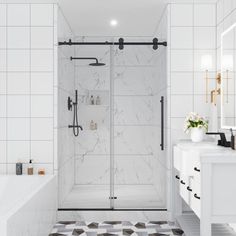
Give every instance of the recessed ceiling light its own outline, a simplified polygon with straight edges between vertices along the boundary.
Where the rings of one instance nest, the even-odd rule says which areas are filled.
[[[114,27],[118,25],[118,21],[114,19],[113,19],[110,21],[110,25]]]

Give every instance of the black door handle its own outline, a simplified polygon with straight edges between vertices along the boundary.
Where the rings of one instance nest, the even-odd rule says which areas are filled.
[[[164,96],[161,96],[161,101],[160,99],[161,107],[161,145],[160,143],[161,150],[164,150]]]
[[[174,177],[179,180],[181,178],[177,175]]]
[[[201,170],[196,167],[194,167],[194,170],[198,172],[201,172],[199,171]]]
[[[192,190],[188,185],[187,190],[191,192],[192,192]]]
[[[179,182],[184,185],[185,185],[185,182],[182,180]]]
[[[196,199],[200,199],[200,198],[195,192],[194,196]]]

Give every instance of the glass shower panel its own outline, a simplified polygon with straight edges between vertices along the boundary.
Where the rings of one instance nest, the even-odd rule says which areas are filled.
[[[125,46],[124,50],[119,50],[117,46],[85,45],[76,48],[75,57],[95,57],[106,66],[89,66],[90,60],[75,60],[75,87],[78,91],[78,113],[79,123],[83,128],[78,137],[75,138],[74,185],[72,189],[62,202],[61,208],[99,209],[103,208],[128,209],[155,209],[166,208],[166,172],[165,153],[160,149],[161,137],[161,109],[160,98],[167,95],[163,94],[166,75],[166,50],[161,48],[154,51],[151,46]],[[77,41],[111,41],[106,38],[82,37]],[[145,41],[144,38],[133,38],[129,41]],[[69,165],[66,171],[71,171]],[[150,42],[150,37],[146,40]]]
[[[114,208],[140,209],[155,208],[165,208],[165,190],[166,172],[160,160],[160,115],[161,110],[160,105],[159,76],[160,76],[157,65],[158,50],[154,51],[151,46],[128,46],[123,50],[115,49],[114,62],[114,89],[113,93],[114,105],[114,198]]]
[[[78,108],[78,112],[79,124],[82,125],[83,129],[75,140],[75,169],[74,184],[73,188],[65,200],[63,206],[65,208],[110,208],[110,123],[110,50],[109,46],[85,46],[76,48],[76,57],[96,57],[98,61],[107,64],[104,66],[89,66],[90,63],[95,61],[83,60],[75,60],[75,86],[78,90],[79,101]],[[98,41],[98,39],[88,38],[84,38],[85,41]]]

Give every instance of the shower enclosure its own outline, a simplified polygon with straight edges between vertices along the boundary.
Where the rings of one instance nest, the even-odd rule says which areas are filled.
[[[78,124],[84,128],[75,139],[74,178],[73,186],[59,203],[61,209],[166,209],[166,171],[164,143],[165,93],[163,89],[163,82],[166,75],[165,61],[166,57],[166,47],[161,47],[154,51],[152,46],[147,45],[127,46],[121,51],[116,45],[84,45],[75,47],[75,57],[84,58],[97,58],[97,62],[104,63],[104,66],[90,66],[91,61],[83,60],[74,60],[75,78],[75,90],[78,90]],[[109,39],[88,37],[75,39],[79,41],[105,41]],[[126,38],[127,41],[143,41],[150,42],[150,38]],[[108,41],[118,41],[113,38]]]

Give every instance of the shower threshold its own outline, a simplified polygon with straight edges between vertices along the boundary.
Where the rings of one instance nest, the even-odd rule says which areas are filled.
[[[58,210],[61,211],[167,211],[158,193],[152,185],[135,185],[131,186],[127,185],[116,185],[115,194],[116,197],[113,198],[113,205],[111,205],[109,194],[109,185],[102,185],[98,186],[94,185],[89,186],[81,185],[75,185],[71,191],[60,205]]]
[[[140,209],[136,208],[138,209],[133,208],[127,209],[129,208],[122,209],[124,208],[58,208],[58,211],[167,211],[167,209],[165,208],[159,208],[155,209],[155,208],[151,209],[147,208],[149,209]]]

